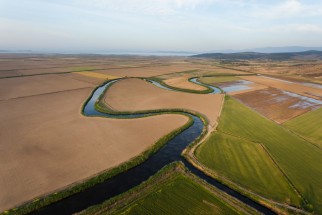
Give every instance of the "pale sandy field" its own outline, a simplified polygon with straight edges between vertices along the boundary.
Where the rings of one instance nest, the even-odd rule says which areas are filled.
[[[164,80],[164,81],[167,85],[179,88],[186,89],[202,91],[203,90],[207,90],[207,88],[203,86],[197,84],[191,83],[193,82],[188,81],[189,77],[183,76],[184,77],[180,77]]]
[[[163,136],[187,122],[187,118],[180,115],[166,115],[136,119],[125,119],[89,118],[80,114],[82,104],[90,94],[92,88],[88,88],[42,95],[32,96],[4,101],[0,101],[0,188],[1,192],[0,199],[0,211],[11,208],[41,195],[47,194],[115,166],[132,158],[144,151]]]
[[[104,102],[110,107],[115,110],[122,111],[129,111],[148,110],[170,108],[181,108],[196,111],[206,116],[211,125],[215,125],[216,121],[219,116],[220,108],[224,94],[195,94],[179,92],[175,92],[159,88],[144,80],[133,78],[122,80],[112,85],[108,90],[104,98]]]

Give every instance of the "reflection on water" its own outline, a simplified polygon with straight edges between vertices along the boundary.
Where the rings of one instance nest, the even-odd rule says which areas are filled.
[[[322,101],[318,100],[308,97],[286,91],[281,91],[284,92],[282,93],[291,97],[300,99],[300,101],[288,107],[291,108],[299,108],[304,109],[312,107],[314,107],[322,105]]]
[[[250,81],[244,80],[237,80],[239,81],[234,81],[233,83],[222,87],[223,90],[228,93],[231,92],[235,92],[245,90],[251,89],[251,87],[247,85],[253,84],[255,83]]]
[[[189,80],[192,82],[206,87],[212,88],[211,89],[214,91],[208,94],[220,94],[221,92],[221,90],[216,87],[209,85],[207,85],[198,81],[198,78],[194,78]]]

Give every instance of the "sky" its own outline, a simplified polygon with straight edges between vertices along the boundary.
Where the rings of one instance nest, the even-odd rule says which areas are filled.
[[[217,0],[0,0],[0,50],[29,50],[49,52],[78,52],[83,53],[111,51],[172,51],[205,52],[230,49],[237,50],[261,47],[298,46],[322,47],[322,0],[316,0]]]

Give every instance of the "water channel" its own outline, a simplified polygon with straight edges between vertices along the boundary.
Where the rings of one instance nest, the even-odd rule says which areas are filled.
[[[197,138],[201,135],[204,125],[201,119],[194,115],[189,114],[193,120],[193,124],[187,129],[176,136],[167,143],[157,152],[151,156],[144,162],[139,165],[117,175],[103,182],[50,205],[44,207],[37,211],[33,212],[33,214],[52,214],[54,215],[59,214],[61,215],[79,212],[91,206],[101,203],[138,185],[146,180],[157,172],[163,167],[168,164],[175,161],[182,161],[189,170],[193,173],[224,192],[234,197],[264,214],[276,214],[268,208],[256,202],[232,189],[222,184],[216,180],[208,176],[185,160],[181,155],[182,151]],[[101,95],[108,86],[118,81],[119,80],[112,80],[97,88],[85,105],[82,113],[87,116],[94,117],[123,118],[137,118],[147,114],[136,114],[120,115],[108,114],[100,112],[95,109],[95,104]],[[216,93],[220,93],[219,89]],[[159,85],[151,82],[157,86]]]

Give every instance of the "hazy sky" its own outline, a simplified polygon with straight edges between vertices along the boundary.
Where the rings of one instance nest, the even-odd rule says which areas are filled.
[[[0,0],[0,49],[5,49],[49,51],[65,51],[86,52],[107,50],[134,51],[207,51],[227,49],[238,49],[273,46],[322,46],[322,0],[301,1],[297,0],[164,0]]]

